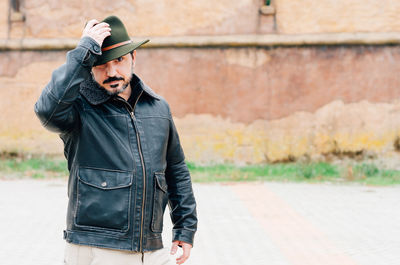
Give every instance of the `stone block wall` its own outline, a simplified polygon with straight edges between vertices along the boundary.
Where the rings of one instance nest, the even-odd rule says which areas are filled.
[[[41,91],[49,80],[53,70],[64,62],[67,49],[58,50],[45,45],[37,49],[8,49],[8,41],[17,41],[79,39],[85,21],[91,18],[100,19],[111,13],[116,14],[124,20],[132,37],[168,38],[170,44],[162,46],[139,49],[135,72],[158,93],[167,99],[171,106],[188,160],[201,163],[232,162],[239,164],[290,161],[303,158],[322,159],[332,155],[367,153],[373,155],[390,156],[398,151],[400,144],[400,45],[390,41],[376,45],[345,44],[281,45],[234,45],[223,43],[218,45],[194,47],[174,45],[174,38],[201,36],[219,37],[229,35],[244,39],[248,36],[296,36],[303,34],[322,36],[345,33],[367,33],[371,36],[400,31],[400,5],[398,1],[382,0],[320,1],[312,0],[302,1],[272,0],[275,14],[267,16],[260,14],[259,10],[264,1],[252,0],[222,1],[173,1],[115,0],[112,5],[102,0],[75,1],[37,0],[24,0],[21,9],[25,20],[8,23],[8,1],[0,1],[0,47],[0,93],[0,152],[17,152],[43,154],[62,154],[62,143],[58,136],[43,129],[33,112],[33,106]]]
[[[217,1],[207,0],[200,1],[192,0],[115,0],[111,2],[104,0],[88,0],[84,1],[76,0],[13,0],[21,2],[21,11],[25,17],[25,23],[13,23],[9,36],[13,37],[36,38],[76,38],[81,35],[81,31],[86,21],[92,18],[101,19],[110,14],[118,14],[129,27],[130,36],[166,36],[252,34],[269,33],[292,34],[345,32],[393,32],[400,31],[400,2],[395,0],[306,0],[302,1],[282,0],[271,0],[272,5],[276,9],[275,17],[260,15],[259,8],[266,2],[262,0],[221,0]],[[0,38],[7,38],[8,18],[8,1],[4,0],[0,2]]]

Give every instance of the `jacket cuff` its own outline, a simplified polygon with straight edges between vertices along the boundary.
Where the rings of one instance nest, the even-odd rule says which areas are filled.
[[[182,241],[191,244],[193,247],[193,244],[195,232],[185,229],[173,229],[173,240],[171,241]]]
[[[85,48],[87,51],[85,55],[82,59],[82,63],[85,65],[89,66],[93,66],[97,59],[102,54],[100,45],[93,39],[89,37],[84,37],[79,41],[78,46],[79,47]]]

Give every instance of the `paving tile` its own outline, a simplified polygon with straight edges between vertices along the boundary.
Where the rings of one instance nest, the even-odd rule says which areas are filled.
[[[198,205],[199,227],[191,257],[185,264],[190,265],[234,265],[238,264],[281,265],[311,265],[315,264],[334,265],[396,265],[400,264],[400,187],[370,187],[354,185],[306,184],[265,182],[261,183],[217,184],[193,184]],[[0,182],[0,260],[2,265],[62,265],[65,244],[62,238],[62,232],[65,226],[65,214],[67,203],[67,185],[65,181],[57,180],[10,180]],[[171,233],[171,223],[167,213],[165,219],[164,242],[166,247],[170,247]]]

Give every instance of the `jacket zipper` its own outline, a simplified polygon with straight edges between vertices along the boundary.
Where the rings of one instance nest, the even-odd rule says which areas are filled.
[[[133,122],[135,128],[138,147],[140,157],[141,161],[143,177],[143,193],[142,204],[141,223],[140,231],[139,251],[143,253],[143,237],[144,215],[145,202],[146,194],[146,173],[145,169],[144,160],[141,147],[140,136],[135,122],[136,120],[134,113],[134,110],[137,104],[139,99],[144,91],[141,91],[141,92],[138,96],[132,108],[126,100],[118,99],[118,96],[117,98],[118,100],[123,101],[126,107],[126,108],[130,115]],[[143,254],[142,257],[143,259]]]
[[[143,178],[143,189],[142,210],[141,214],[140,243],[139,241],[140,245],[139,251],[143,253],[143,235],[144,217],[144,213],[146,194],[146,173],[145,169],[144,160],[142,152],[141,145],[140,136],[135,122],[134,124],[136,132],[137,141],[139,152],[139,156],[140,154],[142,168]],[[136,119],[134,115],[134,110],[137,103],[143,92],[144,91],[141,91],[135,102],[135,103],[130,114],[133,120],[135,121]]]

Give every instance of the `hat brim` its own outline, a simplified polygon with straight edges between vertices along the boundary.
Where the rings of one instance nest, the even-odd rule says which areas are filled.
[[[98,57],[96,62],[94,63],[94,67],[95,66],[107,63],[107,62],[118,58],[127,54],[136,49],[142,45],[150,41],[148,39],[143,41],[134,43],[134,42],[125,45],[112,49],[102,52],[102,55]]]

